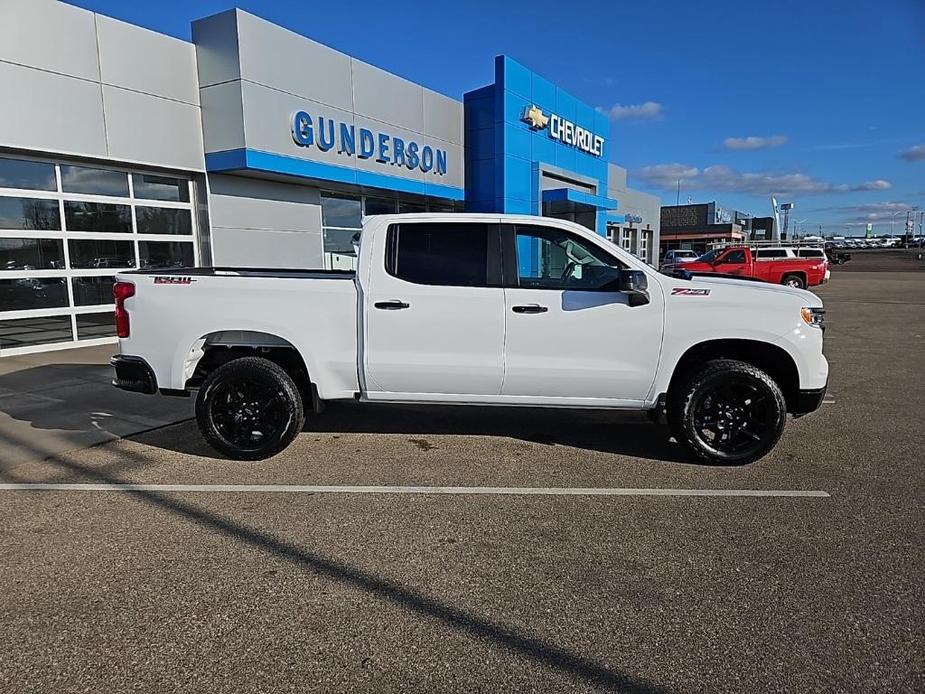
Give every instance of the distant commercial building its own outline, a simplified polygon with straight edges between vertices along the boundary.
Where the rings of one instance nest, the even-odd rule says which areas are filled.
[[[747,226],[743,228],[745,216],[738,212],[721,206],[715,202],[662,206],[660,216],[660,249],[662,255],[670,249],[688,249],[705,253],[713,244],[724,243],[740,243],[748,239]]]
[[[741,243],[747,241],[765,241],[771,239],[774,221],[772,217],[754,217],[750,214],[722,206],[715,202],[667,206],[661,207],[660,222],[660,256],[672,249],[683,249],[704,252],[717,244],[728,243]]]

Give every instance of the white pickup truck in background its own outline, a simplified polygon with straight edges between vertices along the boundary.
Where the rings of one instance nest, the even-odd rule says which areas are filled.
[[[808,291],[723,277],[683,279],[662,275],[583,226],[548,218],[491,214],[418,214],[377,216],[364,219],[356,272],[209,268],[119,273],[114,289],[120,353],[112,358],[118,388],[181,396],[197,390],[196,413],[203,436],[217,450],[236,459],[264,459],[284,449],[302,429],[306,410],[320,413],[326,400],[619,409],[666,413],[671,433],[703,461],[744,464],[764,456],[780,438],[787,414],[802,415],[819,407],[827,384],[828,365],[822,353],[824,324],[822,302]]]

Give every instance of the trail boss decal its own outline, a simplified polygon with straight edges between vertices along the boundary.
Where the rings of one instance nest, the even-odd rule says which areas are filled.
[[[184,285],[188,285],[196,281],[190,277],[159,276],[154,278],[154,284]]]
[[[677,288],[672,288],[671,295],[674,296],[678,295],[689,296],[708,296],[712,290],[708,289],[675,287]]]

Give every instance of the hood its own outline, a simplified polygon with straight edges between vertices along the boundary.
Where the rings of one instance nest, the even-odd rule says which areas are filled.
[[[760,281],[707,275],[709,276],[698,276],[688,281],[680,280],[678,286],[689,286],[695,288],[711,288],[715,287],[732,288],[746,295],[751,292],[759,292],[765,295],[770,294],[778,295],[782,297],[790,297],[800,302],[802,306],[813,307],[822,307],[822,300],[810,291]]]

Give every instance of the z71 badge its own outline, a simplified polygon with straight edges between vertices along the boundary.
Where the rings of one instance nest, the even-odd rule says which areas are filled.
[[[154,278],[154,284],[186,285],[190,284],[197,280],[195,280],[190,277],[164,276],[159,276]]]
[[[678,287],[672,288],[671,295],[673,296],[677,295],[690,296],[708,296],[711,291],[710,289],[700,288],[691,288]]]

